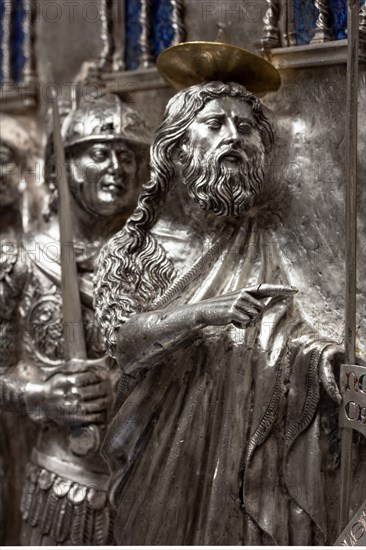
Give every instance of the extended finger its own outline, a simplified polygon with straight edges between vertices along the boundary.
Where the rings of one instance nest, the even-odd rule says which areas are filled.
[[[285,297],[291,296],[297,293],[299,289],[286,285],[262,284],[257,286],[249,288],[250,289],[245,289],[246,292],[257,298],[262,298],[282,296]]]
[[[246,289],[240,289],[242,290],[237,290],[221,296],[217,298],[217,302],[219,303],[222,301],[227,301],[227,299],[236,296],[238,300],[245,300],[256,307],[261,309],[263,308],[263,304],[262,302],[258,300],[246,291]]]
[[[223,307],[227,306],[236,307],[241,310],[247,311],[251,313],[252,315],[256,315],[263,310],[264,304],[247,294],[243,292],[241,293],[235,292],[228,295],[222,296],[215,301],[214,305],[215,307],[219,306]],[[236,300],[232,299],[237,296]]]

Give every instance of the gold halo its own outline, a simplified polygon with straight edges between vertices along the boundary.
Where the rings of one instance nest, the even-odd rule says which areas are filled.
[[[162,77],[176,89],[181,89],[204,82],[216,80],[226,82],[232,81],[243,85],[250,91],[257,94],[262,94],[272,91],[276,91],[280,87],[281,79],[279,72],[274,66],[263,58],[249,51],[234,45],[218,42],[195,41],[180,43],[161,52],[157,60],[157,68]]]

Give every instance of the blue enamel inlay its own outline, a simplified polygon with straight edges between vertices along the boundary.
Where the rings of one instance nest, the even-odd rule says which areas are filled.
[[[151,39],[152,53],[155,61],[161,51],[169,47],[174,39],[174,30],[172,24],[173,7],[172,6],[171,0],[152,0],[152,24]]]
[[[3,19],[5,11],[5,0],[0,0],[0,84],[3,80],[3,46],[4,48],[3,41],[4,37],[3,26]]]
[[[140,44],[141,27],[139,22],[139,18],[141,9],[141,0],[126,0],[125,7],[126,5],[126,40],[125,61],[127,70],[133,70],[138,68],[141,53]]]
[[[343,39],[347,37],[346,31],[347,25],[347,0],[329,0],[329,4],[331,13],[331,26],[333,34],[334,39],[337,40]]]
[[[339,40],[347,38],[347,32],[346,34],[347,24],[347,0],[329,0],[329,4],[331,12],[331,24],[333,35],[335,40]],[[363,4],[363,0],[359,0],[360,8]]]
[[[21,81],[25,62],[25,58],[23,50],[24,36],[23,23],[25,15],[25,9],[23,0],[13,0],[12,28],[11,39],[12,69],[12,76],[16,83]]]
[[[293,0],[294,4],[294,26],[296,39],[296,43],[299,45],[309,44],[313,38],[316,25],[317,15],[317,11],[315,7],[314,0]]]

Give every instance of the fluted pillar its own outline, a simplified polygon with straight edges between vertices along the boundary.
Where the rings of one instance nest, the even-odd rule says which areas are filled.
[[[295,26],[294,4],[294,0],[283,0],[286,4],[286,9],[287,23],[286,27],[287,31],[286,35],[287,41],[288,46],[295,46],[297,43],[296,39]]]
[[[364,2],[361,8],[360,13],[360,23],[359,27],[360,35],[361,38],[366,39],[366,0],[364,0]]]
[[[125,0],[114,0],[112,9],[113,23],[113,38],[114,42],[113,61],[113,66],[114,70],[119,71],[125,70],[125,58],[126,36],[126,13]]]
[[[2,57],[0,68],[0,84],[5,85],[3,84],[9,85],[13,83],[11,72],[11,8],[11,3],[6,0],[0,0],[0,22],[1,30],[0,34],[1,40],[0,45],[0,49]]]
[[[101,26],[101,39],[103,44],[103,48],[100,56],[98,66],[103,71],[112,71],[113,53],[113,19],[112,8],[113,0],[100,0],[99,5],[100,10]]]
[[[333,39],[331,30],[328,25],[329,21],[329,8],[327,0],[315,0],[315,6],[318,12],[314,37],[310,43],[315,44],[327,42]]]
[[[280,47],[280,34],[279,30],[278,25],[280,10],[280,0],[266,0],[267,7],[265,15],[263,20],[264,24],[264,30],[263,43],[270,48]]]
[[[28,84],[36,80],[36,67],[34,46],[35,38],[35,10],[36,6],[34,0],[23,0],[24,4],[23,33],[23,49],[24,63],[21,81],[22,84]]]
[[[150,42],[151,36],[151,11],[152,5],[151,0],[141,0],[141,7],[139,19],[140,27],[140,52],[141,50],[139,65],[139,69],[145,69],[150,68],[154,66],[153,59],[151,51],[151,46]]]
[[[172,46],[177,44],[183,42],[185,38],[184,15],[184,0],[171,0],[172,8],[172,24],[174,32],[174,36],[173,40],[171,44]]]

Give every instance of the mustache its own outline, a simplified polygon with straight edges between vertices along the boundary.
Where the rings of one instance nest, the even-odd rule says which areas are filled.
[[[248,160],[243,150],[237,147],[233,146],[227,146],[225,147],[221,147],[221,148],[217,150],[215,154],[213,154],[213,159],[217,161],[218,162],[222,161],[225,157],[229,156],[237,158],[240,161],[244,163]]]

